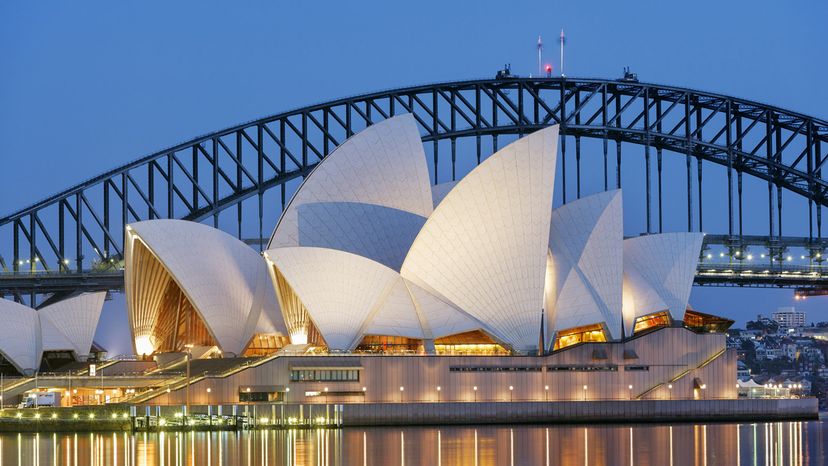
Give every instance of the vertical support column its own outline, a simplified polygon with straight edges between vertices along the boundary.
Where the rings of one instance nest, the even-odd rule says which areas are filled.
[[[433,152],[433,162],[435,178],[435,183],[439,183],[438,171],[439,157],[439,142],[437,137],[438,129],[438,95],[436,91],[432,91],[432,122]]]
[[[108,233],[110,230],[110,189],[109,180],[105,180],[103,184],[103,218],[104,228]],[[104,234],[103,241],[104,254],[108,259],[109,255],[109,251],[110,243],[108,234]]]
[[[193,212],[197,211],[199,207],[199,203],[198,182],[199,178],[198,159],[198,147],[200,146],[200,142],[192,147],[192,177],[194,181],[192,188],[192,206]]]
[[[685,93],[685,114],[684,119],[685,127],[686,149],[687,192],[687,221],[688,231],[693,232],[693,217],[692,194],[691,157],[693,148],[692,145],[692,140],[690,120],[690,95]]]
[[[518,101],[518,123],[518,138],[523,137],[524,133],[524,96],[523,85],[522,81],[517,83]]]
[[[36,242],[35,217],[35,213],[31,213],[28,215],[29,221],[28,229],[29,231],[29,247],[30,269],[31,272],[35,272],[37,267],[37,259],[40,259],[37,254]],[[35,302],[32,302],[33,307]]]
[[[777,228],[778,238],[782,238],[782,187],[778,184],[776,185],[777,197]],[[781,128],[779,124],[778,115],[774,115],[773,123],[775,130],[775,142],[774,146],[778,151],[782,147],[781,134]],[[778,157],[781,163],[781,153]],[[778,155],[774,154],[774,159],[776,159]]]
[[[814,142],[813,133],[813,122],[809,120],[807,124],[806,149],[807,151],[807,172],[809,177],[814,177],[813,168],[813,146]],[[813,206],[814,208],[813,196],[814,188],[813,184],[809,183],[808,209],[809,233],[809,242],[813,242]]]
[[[148,216],[150,220],[156,218],[154,211],[155,205],[155,182],[154,178],[155,168],[154,170],[155,161],[152,161],[147,164],[148,176],[148,202],[149,200]]]
[[[451,180],[456,182],[456,137],[451,137]],[[456,103],[456,91],[452,91],[451,96],[450,122],[452,134],[456,131],[456,113],[455,109]]]
[[[243,156],[242,139],[240,130],[235,133],[236,137],[236,149],[235,147],[237,161],[236,166],[236,186],[237,192],[242,190],[242,176]],[[237,227],[238,239],[242,240],[242,228],[243,206],[241,201],[237,203]]]
[[[492,108],[492,122],[493,128],[498,128],[498,119],[497,98],[497,94],[493,93],[491,98]],[[498,137],[495,131],[492,136],[493,152],[497,152],[498,148]]]
[[[212,198],[211,207],[213,211],[213,226],[218,229],[219,223],[219,217],[218,202],[220,198],[218,191],[219,177],[219,162],[218,139],[215,137],[211,139],[212,145],[212,156],[213,160],[212,167]]]
[[[816,206],[816,215],[817,219],[816,223],[817,231],[817,238],[821,243],[822,237],[822,203],[817,201]],[[815,161],[822,161],[822,144],[820,140],[816,139],[814,142],[814,155]],[[815,171],[816,176],[821,179],[821,173],[822,169],[820,168]]]
[[[19,221],[15,220],[13,224],[13,258],[14,262],[13,265],[13,269],[16,273],[20,271],[20,262],[21,260],[19,252],[19,237],[20,233],[19,228]]]
[[[129,222],[129,197],[128,193],[129,187],[127,178],[126,173],[122,173],[121,178],[122,201],[121,208],[121,230],[125,235],[125,227]]]
[[[576,169],[576,199],[581,199],[581,171],[580,167],[581,153],[581,145],[580,136],[575,135]],[[575,91],[575,103],[574,107],[576,112],[574,115],[576,125],[580,125],[581,120],[580,117],[580,91]]]
[[[736,133],[738,141],[736,144],[736,150],[739,152],[736,170],[737,174],[737,184],[738,194],[737,198],[738,202],[738,228],[740,239],[743,235],[743,194],[742,171],[742,159],[743,137],[742,118],[738,115],[739,109],[739,105],[734,103],[734,107],[730,109],[733,112],[736,123]]]
[[[652,232],[651,221],[651,177],[650,142],[649,104],[649,88],[645,88],[643,101],[645,149],[645,174],[646,194],[645,198],[646,204],[646,231],[648,234]]]
[[[561,164],[562,168],[561,172],[562,188],[562,203],[566,205],[567,199],[567,188],[566,177],[567,173],[566,166],[566,128],[567,124],[566,119],[566,102],[565,93],[566,82],[565,78],[562,78],[560,84],[560,104],[561,114],[560,119],[561,123],[559,129],[559,134],[561,150]]]
[[[263,136],[263,123],[257,125],[257,184],[258,216],[258,235],[260,239],[260,253],[263,249],[264,238],[263,229],[263,218],[264,214],[263,209],[263,169],[264,159]],[[280,164],[280,169],[284,174],[284,166]],[[280,184],[284,187],[284,182]]]
[[[279,133],[280,141],[280,165],[282,168],[283,172],[287,172],[285,167],[286,163],[286,125],[285,118],[280,120],[280,135]],[[280,201],[281,211],[284,211],[286,203],[286,186],[284,182],[280,186]],[[350,131],[351,126],[350,111],[350,104],[348,104],[348,114],[347,125]],[[300,170],[304,170],[304,166],[299,168]]]
[[[476,162],[478,166],[481,162],[481,155],[482,150],[481,143],[481,137],[479,132],[481,128],[481,95],[480,86],[476,84],[475,89],[475,128],[477,131],[475,138],[476,140]]]
[[[663,189],[662,182],[663,178],[662,167],[662,149],[659,144],[656,144],[657,164],[658,201],[658,232],[663,234]],[[662,134],[662,124],[661,120],[662,114],[662,102],[660,96],[657,95],[656,100],[656,107],[657,117],[656,130],[658,134]]]
[[[169,153],[166,155],[167,167],[167,218],[175,218],[174,209],[174,189],[175,185],[174,182],[173,153]]]
[[[602,129],[603,161],[604,191],[608,191],[608,142],[607,138],[608,134],[607,127],[607,93],[606,84],[602,84]]]
[[[83,219],[82,212],[82,207],[81,194],[76,192],[75,196],[76,232],[75,230],[76,248],[76,270],[80,273],[83,269],[82,239],[82,223]]]
[[[620,95],[616,85],[615,90],[615,125],[617,129],[616,140],[616,189],[621,189],[621,177],[622,155],[621,130],[621,108]]]
[[[66,263],[65,246],[65,209],[64,200],[60,200],[58,203],[58,237],[59,271],[68,271],[68,264]]]
[[[729,99],[726,104],[726,130],[727,160],[728,199],[728,235],[733,237],[733,229],[734,225],[733,216],[733,161],[732,138],[732,115],[731,102]]]
[[[769,229],[769,236],[773,241],[774,233],[774,217],[773,194],[773,181],[770,181],[777,175],[773,170],[769,168],[768,193],[768,207]],[[772,131],[772,119],[771,110],[766,110],[766,129],[765,133],[766,145],[766,156],[769,166],[771,165],[773,154],[773,147],[772,140],[773,136]]]
[[[702,176],[703,160],[700,153],[696,156],[698,176],[698,208],[699,232],[703,232],[703,193],[702,191],[703,187]],[[703,142],[702,125],[702,108],[697,99],[695,111],[696,121],[696,134],[695,139]]]

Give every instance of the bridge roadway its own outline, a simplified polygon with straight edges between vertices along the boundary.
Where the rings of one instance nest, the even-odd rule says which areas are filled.
[[[828,293],[828,262],[824,262],[828,241],[816,241],[803,237],[782,237],[769,240],[763,236],[751,236],[731,237],[724,235],[706,235],[702,255],[695,277],[695,284],[701,286],[783,288],[794,289],[799,296],[819,295]],[[0,295],[19,296],[36,289],[38,293],[63,295],[81,291],[122,290],[124,278],[123,270],[117,267],[104,270],[36,272],[12,272],[7,270],[0,273]]]

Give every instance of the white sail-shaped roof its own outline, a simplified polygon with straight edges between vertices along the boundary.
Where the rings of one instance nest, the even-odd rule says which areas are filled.
[[[367,335],[396,336],[427,340],[474,330],[489,331],[488,327],[405,279],[397,272],[375,261],[349,253],[333,249],[306,247],[268,249],[266,255],[288,282],[305,307],[331,349],[343,351],[352,350]]]
[[[702,245],[704,234],[696,233],[679,232],[647,235],[627,239],[623,241],[625,280],[625,309],[624,316],[625,324],[630,329],[636,317],[667,309],[675,316],[681,316],[686,310]]]
[[[267,250],[266,256],[278,268],[304,305],[314,323],[324,337],[329,349],[345,351],[353,349],[359,342],[370,323],[389,295],[395,294],[396,285],[400,282],[398,273],[382,264],[354,254],[332,249],[309,247],[294,247]],[[411,304],[395,298],[396,304],[403,306],[402,310],[390,308],[384,311],[394,315],[417,318]],[[409,323],[400,323],[406,327],[415,327]],[[416,333],[422,332],[415,328]]]
[[[403,277],[447,300],[469,314],[491,326],[508,344],[521,351],[537,349],[544,300],[544,287],[549,229],[557,148],[558,126],[553,126],[519,139],[491,156],[462,179],[437,206],[412,245],[401,270]]]
[[[252,337],[254,332],[259,325],[262,312],[269,316],[280,316],[279,310],[262,308],[276,305],[274,300],[268,296],[273,290],[265,263],[257,252],[231,235],[212,227],[193,222],[177,220],[152,220],[131,224],[128,228],[128,239],[125,275],[126,291],[131,323],[135,329],[137,319],[152,319],[152,316],[139,315],[134,303],[132,278],[134,265],[131,256],[133,241],[141,241],[163,266],[182,291],[198,313],[221,349],[226,352],[240,354]],[[284,319],[271,319],[270,324],[282,335],[287,335]],[[140,310],[145,313],[153,310]]]
[[[24,305],[5,299],[0,298],[0,344],[0,353],[20,372],[28,375],[39,369],[42,352],[40,323],[37,311]]]
[[[38,312],[40,317],[43,337],[42,344],[44,351],[55,350],[73,350],[77,356],[85,356],[89,354],[97,327],[106,295],[106,291],[105,292],[83,293],[41,308]]]
[[[420,136],[413,116],[408,114],[384,120],[369,127],[347,140],[321,161],[299,188],[283,213],[271,238],[268,248],[307,246],[337,249],[367,257],[398,271],[412,241],[432,210],[432,198],[428,171]]]
[[[614,338],[621,338],[622,303],[623,229],[622,196],[620,189],[596,194],[571,202],[553,211],[549,241],[549,246],[553,259],[556,292],[554,316],[554,329],[559,330],[604,322]]]
[[[426,338],[439,338],[476,330],[483,330],[491,334],[495,334],[488,326],[455,307],[409,281],[405,280],[419,315],[424,323]]]

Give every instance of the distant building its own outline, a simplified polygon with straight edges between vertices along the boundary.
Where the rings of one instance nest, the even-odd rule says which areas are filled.
[[[779,324],[780,327],[787,328],[797,328],[805,326],[805,312],[801,311],[796,311],[794,307],[780,307],[777,311],[772,313],[772,319]]]

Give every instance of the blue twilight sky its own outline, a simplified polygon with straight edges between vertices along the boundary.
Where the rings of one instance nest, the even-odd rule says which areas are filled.
[[[766,102],[824,118],[828,117],[828,100],[825,21],[828,16],[827,2],[725,1],[461,2],[411,2],[143,1],[28,2],[8,0],[0,4],[0,213],[8,213],[89,177],[150,152],[206,132],[306,104],[359,93],[414,84],[491,76],[507,61],[523,76],[535,71],[537,34],[545,36],[549,60],[557,68],[556,36],[563,26],[568,36],[566,71],[571,76],[618,78],[623,66],[631,66],[644,81],[703,89]],[[695,288],[690,302],[699,309],[734,317],[741,323],[756,314],[794,303],[791,291],[708,289]],[[97,339],[114,353],[128,351],[123,300],[117,296],[107,307]],[[814,298],[796,305],[809,312],[809,319],[828,320],[825,308],[828,298]],[[723,215],[708,204],[705,215]],[[640,179],[629,179],[625,186],[640,186]]]

